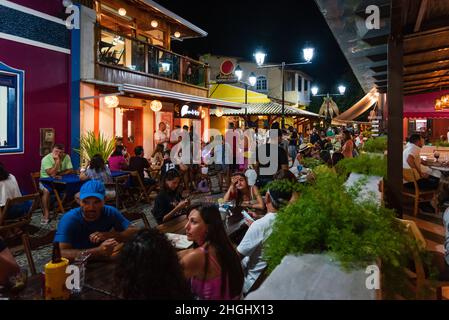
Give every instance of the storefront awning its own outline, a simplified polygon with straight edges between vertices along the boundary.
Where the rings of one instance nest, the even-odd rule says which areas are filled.
[[[339,121],[344,122],[351,121],[355,119],[364,113],[375,104],[378,100],[378,95],[376,89],[372,89],[372,90],[350,108],[339,115],[339,116],[335,117],[333,121],[337,122]]]
[[[274,115],[278,116],[282,115],[282,105],[274,102],[269,102],[271,103],[251,104],[243,105],[243,109],[237,110],[223,109],[223,115],[228,116],[233,116],[256,115]],[[284,114],[287,116],[293,116],[310,117],[321,118],[323,117],[315,113],[285,105],[284,108]]]
[[[134,85],[128,84],[117,84],[94,80],[82,80],[83,82],[90,83],[103,86],[115,87],[117,91],[125,93],[137,94],[146,95],[157,98],[165,98],[169,99],[176,100],[182,103],[195,103],[200,104],[204,106],[213,106],[224,107],[232,109],[241,109],[244,105],[240,103],[236,103],[228,101],[217,99],[209,98],[198,96],[182,93],[154,88]]]

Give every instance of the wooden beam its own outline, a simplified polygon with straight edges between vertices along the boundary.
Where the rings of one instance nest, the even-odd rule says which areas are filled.
[[[388,118],[387,126],[388,130],[388,158],[387,156],[388,165],[387,172],[388,176],[386,184],[386,205],[390,208],[395,209],[399,217],[402,217],[402,155],[403,145],[402,141],[403,131],[403,56],[404,45],[402,27],[403,13],[403,0],[392,0],[391,13],[391,32],[388,41]]]
[[[438,83],[442,81],[446,81],[449,80],[449,75],[445,75],[447,76],[443,76],[436,78],[431,79],[427,79],[408,81],[403,82],[405,83],[404,87],[420,85],[431,84]],[[438,79],[439,80],[434,80],[434,79]]]
[[[422,23],[424,15],[426,11],[428,4],[428,0],[421,0],[421,3],[417,18],[414,29],[415,34],[417,31],[418,33],[421,28]]]
[[[445,77],[448,73],[449,75],[449,70],[442,75],[433,76],[420,78],[407,80],[406,79],[403,81],[408,82],[418,81],[434,79]]]
[[[444,85],[449,84],[449,80],[447,81],[439,81],[431,83],[424,83],[419,85],[409,86],[404,86],[404,90],[412,90],[422,88],[431,88],[435,87],[437,88],[440,86]]]
[[[406,68],[420,67],[433,64],[442,64],[449,63],[449,59],[436,59],[434,60],[417,63],[411,64],[406,64],[405,63],[404,68],[408,69]]]
[[[408,73],[404,72],[404,77],[420,75],[427,74],[444,71],[449,71],[449,66],[446,68],[441,68],[441,67],[430,69],[423,71],[411,73]]]
[[[449,52],[449,46],[445,45],[446,46],[442,46],[434,48],[429,48],[413,51],[408,52],[404,53],[404,57],[408,57],[414,55],[421,55],[426,53],[437,52]]]

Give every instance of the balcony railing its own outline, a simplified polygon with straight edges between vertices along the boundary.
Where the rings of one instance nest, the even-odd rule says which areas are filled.
[[[140,40],[119,34],[108,29],[98,27],[97,61],[104,64],[166,78],[197,86],[203,87],[207,87],[207,65],[189,58],[152,45]]]

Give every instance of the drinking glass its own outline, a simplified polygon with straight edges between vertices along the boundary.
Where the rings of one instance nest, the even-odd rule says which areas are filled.
[[[434,157],[436,160],[437,163],[440,156],[440,153],[437,151],[434,152]]]

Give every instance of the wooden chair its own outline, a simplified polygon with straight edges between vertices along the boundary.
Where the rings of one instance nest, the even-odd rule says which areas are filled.
[[[132,178],[134,185],[134,187],[138,189],[138,193],[139,193],[137,201],[141,201],[142,200],[148,202],[146,203],[151,203],[151,199],[150,196],[151,192],[155,187],[155,185],[151,186],[145,186],[138,172],[136,171],[130,171],[130,174]]]
[[[31,247],[29,235],[26,227],[30,224],[31,220],[32,214],[36,206],[36,204],[39,200],[39,193],[28,195],[11,199],[8,199],[3,209],[0,209],[0,234],[7,233],[8,231],[13,232],[17,229],[20,229],[22,233],[21,237],[27,259],[30,269],[32,275],[36,275],[36,270],[34,262],[31,251]],[[22,204],[27,201],[33,201],[29,211],[26,215],[20,218],[14,219],[9,219],[5,216],[10,208],[15,205]]]
[[[422,202],[428,201],[437,193],[437,189],[427,190],[420,190],[417,182],[420,178],[419,174],[416,169],[403,169],[403,178],[405,181],[413,183],[414,188],[410,188],[403,186],[402,195],[410,197],[414,199],[414,216],[417,216],[419,208],[419,203]],[[430,196],[430,199],[426,198]]]
[[[39,186],[40,172],[33,172],[29,175],[31,176],[33,186],[35,193],[39,194],[39,200],[38,202],[42,211],[43,211],[43,207],[42,198],[43,193],[42,190],[40,190]]]
[[[149,222],[146,216],[143,212],[133,212],[125,211],[127,212],[122,212],[125,218],[132,222],[140,219],[142,220],[146,229],[150,229],[151,227]]]
[[[432,279],[429,279],[427,271],[421,258],[420,251],[426,250],[427,246],[427,243],[421,232],[415,222],[410,220],[405,220],[396,218],[396,221],[404,226],[409,233],[416,241],[418,247],[412,248],[412,261],[413,270],[406,268],[404,271],[415,286],[416,299],[420,299],[425,298],[424,293],[429,289],[434,289],[437,299],[442,299],[442,287],[449,287],[449,281],[440,281]]]

